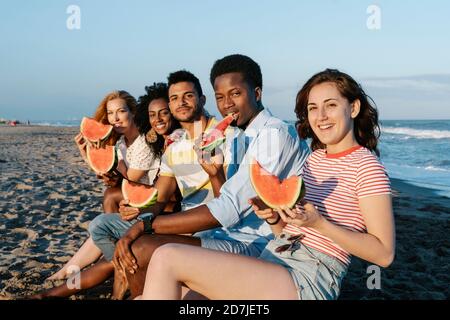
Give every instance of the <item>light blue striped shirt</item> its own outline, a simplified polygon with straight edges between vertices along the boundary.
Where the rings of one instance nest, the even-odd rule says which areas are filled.
[[[257,217],[248,203],[248,199],[253,198],[256,194],[250,182],[249,165],[254,158],[268,171],[282,179],[302,173],[304,163],[310,151],[305,141],[300,139],[294,127],[272,116],[269,110],[263,109],[253,120],[247,128],[234,139],[235,156],[228,168],[227,180],[221,188],[221,195],[217,198],[213,199],[206,204],[212,214],[220,223],[223,227],[210,230],[210,236],[219,239],[229,239],[252,243],[264,246],[273,236],[270,227],[262,220]]]

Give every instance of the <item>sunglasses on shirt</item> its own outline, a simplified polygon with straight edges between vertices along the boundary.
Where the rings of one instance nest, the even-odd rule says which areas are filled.
[[[305,236],[305,234],[300,234],[296,235],[293,235],[286,239],[292,243],[282,245],[276,248],[275,251],[275,252],[280,253],[287,251],[295,251],[294,249],[297,247],[300,242]]]

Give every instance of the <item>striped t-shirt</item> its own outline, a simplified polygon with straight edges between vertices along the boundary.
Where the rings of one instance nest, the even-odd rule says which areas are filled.
[[[363,216],[361,215],[358,200],[365,197],[387,194],[391,193],[389,178],[383,166],[376,157],[366,148],[358,146],[341,153],[327,155],[326,150],[320,149],[313,152],[307,160],[304,168],[303,177],[306,189],[305,200],[318,207],[319,212],[328,220],[333,223],[349,230],[363,233],[367,232]],[[306,235],[301,241],[306,245],[336,258],[343,263],[348,266],[350,262],[350,254],[330,239],[312,228],[287,225],[284,229],[287,233],[296,234],[302,233]]]

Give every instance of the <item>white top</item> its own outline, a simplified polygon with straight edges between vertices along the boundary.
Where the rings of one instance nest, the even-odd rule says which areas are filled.
[[[148,171],[148,175],[144,175],[139,181],[139,182],[148,184],[152,184],[158,172],[160,165],[160,159],[155,157],[147,143],[144,135],[139,135],[128,148],[125,142],[125,137],[122,135],[116,144],[116,148],[119,162],[121,160],[123,160],[127,168],[130,169]]]

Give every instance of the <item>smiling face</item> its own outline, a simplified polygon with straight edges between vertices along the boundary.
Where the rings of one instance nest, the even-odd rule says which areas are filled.
[[[149,119],[151,127],[155,130],[157,134],[162,135],[167,135],[172,125],[172,116],[170,112],[169,106],[166,100],[162,98],[151,101],[148,107]]]
[[[192,82],[181,82],[173,84],[169,87],[169,104],[170,110],[175,119],[181,122],[192,122],[196,120],[203,111],[203,106],[205,102],[205,96],[199,97],[194,85]]]
[[[227,73],[217,77],[214,81],[214,89],[217,106],[220,112],[224,117],[230,113],[234,113],[236,116],[236,122],[238,127],[246,127],[251,120],[257,115],[260,110],[258,103],[261,99],[261,90],[259,87],[252,90],[248,84],[244,81],[243,76],[239,73]]]
[[[117,133],[122,134],[128,130],[134,125],[133,120],[133,116],[124,99],[117,98],[107,102],[106,106],[108,122],[112,125]]]
[[[357,144],[353,130],[353,119],[358,115],[360,106],[359,99],[351,103],[341,95],[335,83],[331,82],[324,82],[313,87],[310,91],[308,98],[308,103],[307,107],[309,124],[314,133],[321,142],[326,145],[328,153],[338,153],[346,150]]]

